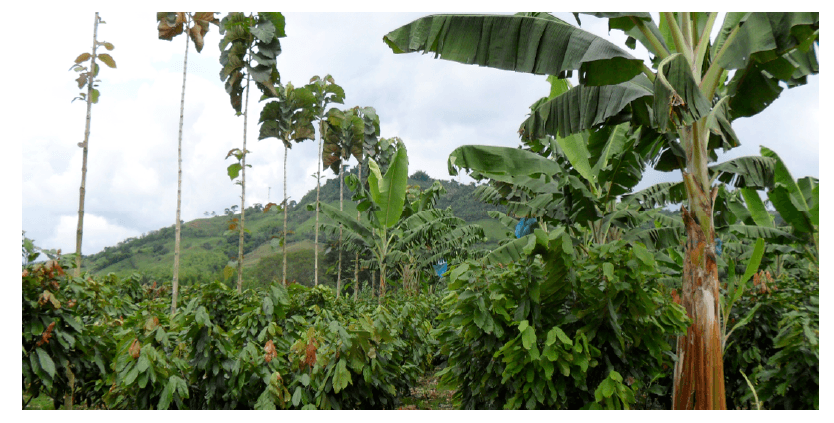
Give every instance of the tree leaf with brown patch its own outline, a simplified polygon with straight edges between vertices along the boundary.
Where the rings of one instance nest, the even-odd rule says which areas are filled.
[[[75,63],[78,64],[90,59],[91,58],[91,54],[89,53],[82,53],[75,59]]]
[[[183,32],[185,20],[185,12],[157,12],[158,30],[159,31],[158,38],[170,41],[176,36]]]
[[[109,54],[105,53],[103,54],[98,55],[98,58],[108,66],[112,68],[116,68],[116,64],[114,60]]]

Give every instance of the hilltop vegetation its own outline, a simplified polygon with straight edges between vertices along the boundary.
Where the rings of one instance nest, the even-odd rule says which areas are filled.
[[[226,265],[238,255],[238,233],[228,231],[229,221],[241,214],[218,214],[183,223],[179,281],[184,285],[215,280],[232,281],[222,272]],[[86,256],[84,262],[93,274],[105,275],[111,272],[124,278],[135,272],[143,275],[146,280],[163,282],[172,279],[174,229],[173,225],[133,238],[129,238],[98,253]],[[282,215],[271,210],[263,214],[261,204],[246,208],[246,228],[250,231],[244,235],[244,283],[258,282],[268,283],[273,277],[280,278],[280,265],[281,257],[279,243],[282,227]],[[306,209],[306,205],[315,202],[315,189],[311,189],[298,201],[288,201],[288,279],[309,286],[313,284],[313,262],[314,212]],[[438,180],[448,192],[439,198],[436,207],[440,209],[451,207],[455,215],[470,223],[480,224],[484,229],[488,240],[474,247],[488,249],[497,246],[497,240],[503,239],[505,230],[501,224],[487,215],[488,211],[505,211],[505,207],[481,203],[474,194],[476,187],[475,183],[461,184],[456,181]],[[339,185],[337,178],[331,178],[321,187],[322,202],[338,207]],[[335,265],[334,254],[326,254],[324,269],[320,269],[320,281],[335,287],[335,274],[328,273],[327,269]],[[408,178],[408,185],[428,188],[435,180],[422,171],[417,171]],[[350,199],[350,191],[345,191],[344,210],[355,216],[357,206]],[[319,251],[326,252],[329,241],[326,237]],[[322,222],[331,222],[326,216],[321,216]],[[355,168],[348,173],[355,173]]]

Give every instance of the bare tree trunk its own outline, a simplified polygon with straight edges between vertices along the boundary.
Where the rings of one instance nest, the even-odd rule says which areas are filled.
[[[178,142],[178,193],[177,198],[176,221],[175,237],[174,260],[172,287],[172,296],[171,315],[176,312],[178,296],[178,276],[180,256],[181,230],[181,193],[182,171],[182,151],[181,147],[184,116],[184,103],[186,83],[187,56],[190,37],[186,36],[186,45],[184,57],[183,72],[183,83],[181,97],[181,101]]]
[[[708,133],[701,122],[696,122],[693,126],[679,128],[682,144],[687,155],[687,170],[683,174],[690,210],[682,206],[682,215],[686,232],[686,239],[681,300],[692,322],[685,335],[677,339],[677,361],[674,370],[673,409],[726,409],[726,402],[720,329],[720,315],[719,292],[714,240],[713,207],[718,188],[710,188],[707,166],[708,157],[707,150]]]
[[[384,264],[380,265],[379,288],[379,293],[378,297],[379,303],[381,303],[384,295],[385,293],[385,268]]]
[[[251,76],[247,74],[246,98],[244,108],[244,122],[243,145],[243,154],[241,174],[241,185],[242,189],[241,202],[241,216],[239,224],[239,253],[237,267],[237,274],[238,278],[237,283],[237,289],[238,293],[242,293],[242,264],[243,260],[244,230],[245,204],[245,185],[246,153],[247,117],[248,119],[248,106],[249,88]]]
[[[94,73],[96,65],[97,29],[99,18],[98,11],[95,16],[91,64],[88,74],[87,112],[86,117],[85,135],[83,145],[82,174],[80,189],[78,220],[76,240],[76,268],[74,273],[76,277],[80,277],[81,273],[81,254],[83,227],[86,176],[87,168],[88,145],[90,132],[92,96]]]
[[[354,301],[358,301],[358,293],[360,288],[359,271],[359,252],[356,252],[355,257],[355,282],[354,297]],[[362,161],[358,165],[358,170],[359,188],[363,187],[361,178],[362,174]],[[361,221],[361,212],[357,210],[357,222]]]
[[[319,116],[319,143],[317,151],[317,185],[316,208],[314,255],[314,285],[318,286],[318,254],[319,222],[320,181],[321,161],[322,152],[321,151],[322,144],[323,132],[322,116]]]
[[[286,276],[287,268],[287,262],[286,247],[288,206],[287,195],[287,158],[288,148],[285,143],[284,158],[284,190],[283,188],[284,196],[283,204],[284,210],[284,219],[282,247],[283,257],[282,278],[282,282],[285,287],[287,286],[287,280]]]
[[[342,257],[342,226],[340,222],[339,227],[339,255],[338,259],[337,282],[337,293],[336,298],[340,298],[341,286],[341,279]],[[343,167],[340,162],[340,170],[339,174],[340,182],[340,211],[343,211]]]

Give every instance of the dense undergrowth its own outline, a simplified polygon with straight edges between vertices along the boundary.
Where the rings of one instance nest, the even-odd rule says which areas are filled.
[[[653,282],[659,275],[651,258],[620,241],[598,246],[577,257],[563,281],[546,280],[534,257],[527,263],[486,266],[472,259],[452,270],[449,285],[432,295],[408,295],[401,290],[388,294],[381,303],[363,291],[359,301],[336,297],[330,288],[271,285],[238,293],[219,281],[182,287],[182,308],[171,316],[168,288],[146,283],[142,276],[73,277],[71,256],[23,266],[23,402],[46,395],[60,409],[71,397],[76,407],[117,409],[389,409],[407,407],[423,379],[439,368],[440,388],[454,392],[454,408],[485,409],[669,408],[674,337],[684,330],[689,319],[664,286]],[[729,319],[740,319],[757,306],[752,322],[735,333],[725,355],[728,401],[737,408],[755,408],[757,399],[763,408],[818,408],[818,286],[807,286],[785,274],[768,281],[763,273],[753,290],[742,298]],[[756,397],[741,375],[743,371],[758,392]]]

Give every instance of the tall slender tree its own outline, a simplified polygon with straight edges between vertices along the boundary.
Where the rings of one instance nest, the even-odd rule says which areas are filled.
[[[174,258],[172,285],[172,297],[171,314],[176,312],[178,296],[178,280],[180,253],[181,231],[181,203],[182,181],[182,133],[184,117],[184,105],[187,69],[187,61],[189,40],[193,40],[198,54],[202,50],[204,43],[204,36],[208,33],[210,23],[218,25],[219,21],[214,17],[215,12],[157,12],[159,39],[171,41],[176,36],[186,30],[187,34],[183,65],[183,83],[181,93],[180,115],[178,139],[178,182]]]
[[[365,123],[362,116],[376,116],[374,109],[369,107],[360,109],[358,106],[351,109],[341,110],[334,108],[329,110],[326,124],[328,129],[323,148],[323,167],[330,167],[340,178],[340,211],[343,211],[344,164],[352,155],[361,164],[363,145],[365,138]],[[339,248],[337,278],[337,298],[340,298],[341,288],[342,248],[343,233],[340,223],[339,238]],[[376,123],[376,132],[378,132],[378,117]],[[372,131],[374,130],[372,122]]]
[[[819,32],[819,13],[727,13],[715,40],[710,38],[718,13],[663,12],[657,25],[649,13],[593,13],[597,17],[609,19],[609,28],[623,31],[631,48],[639,41],[653,56],[650,65],[605,40],[544,13],[521,13],[514,16],[437,15],[425,17],[386,34],[384,40],[396,54],[415,51],[433,52],[442,59],[502,69],[564,77],[578,70],[580,85],[538,106],[520,130],[532,139],[549,135],[565,137],[593,127],[630,121],[634,127],[642,127],[641,135],[646,143],[654,143],[655,169],[664,171],[681,170],[687,200],[681,211],[685,227],[686,245],[682,283],[682,303],[693,322],[686,335],[678,339],[673,394],[674,409],[725,409],[726,405],[720,331],[719,298],[713,214],[717,188],[713,186],[717,175],[709,173],[708,162],[717,159],[716,148],[729,149],[740,145],[730,123],[736,118],[753,116],[766,108],[783,90],[780,82],[790,88],[805,84],[807,75],[818,73],[817,49]]]
[[[260,125],[259,140],[274,137],[280,139],[284,145],[283,191],[284,197],[281,206],[283,210],[283,234],[281,242],[283,259],[282,274],[282,284],[286,286],[287,263],[286,248],[288,207],[287,184],[287,152],[292,146],[291,141],[298,142],[315,139],[315,129],[312,122],[313,118],[311,107],[313,100],[312,94],[306,87],[296,88],[289,82],[285,87],[277,87],[278,96],[276,101],[268,102],[262,110],[259,121]],[[268,211],[275,203],[268,203],[264,209],[264,213]]]
[[[107,53],[97,54],[97,47],[103,46],[109,51],[115,47],[110,42],[98,42],[97,37],[98,24],[105,24],[96,11],[94,23],[93,45],[90,53],[82,53],[75,59],[74,64],[71,68],[80,74],[76,81],[80,90],[87,86],[87,93],[81,93],[71,101],[78,99],[85,100],[87,108],[84,141],[78,144],[83,150],[81,183],[80,187],[78,221],[76,239],[76,263],[75,276],[80,276],[81,272],[82,256],[81,251],[83,231],[84,206],[86,191],[86,182],[88,147],[91,121],[91,107],[93,103],[97,103],[100,95],[97,84],[100,80],[94,78],[98,75],[99,67],[95,60],[99,59],[109,67],[116,68],[116,64],[113,58]],[[90,59],[90,69],[80,64]]]
[[[306,87],[312,92],[315,100],[313,106],[313,110],[319,125],[319,142],[317,150],[317,171],[316,173],[317,185],[315,235],[314,254],[314,285],[318,286],[318,262],[319,214],[320,184],[322,152],[322,140],[324,136],[324,117],[328,104],[333,103],[343,104],[344,98],[344,90],[340,86],[336,84],[332,76],[328,74],[323,79],[318,76],[314,76]]]
[[[369,107],[358,109],[364,123],[364,133],[362,145],[362,154],[358,161],[357,168],[359,187],[364,187],[364,182],[362,181],[363,167],[368,167],[368,158],[373,155],[379,141],[380,130],[379,119],[374,108]],[[359,252],[355,253],[355,265],[354,274],[355,278],[354,301],[358,301],[358,293],[360,289],[359,270]],[[357,209],[357,222],[361,222],[361,211]]]
[[[241,216],[237,225],[239,232],[239,251],[237,263],[237,291],[242,292],[242,274],[245,221],[245,191],[246,145],[249,87],[250,82],[253,78],[265,97],[278,97],[275,87],[280,83],[280,76],[276,67],[276,57],[281,53],[280,38],[285,36],[285,18],[280,12],[259,12],[248,16],[240,12],[231,12],[220,21],[220,33],[225,36],[220,43],[220,63],[223,67],[220,76],[230,97],[231,103],[238,115],[244,115],[243,136],[243,149],[232,149],[226,157],[233,155],[237,157],[239,163],[234,163],[227,168],[230,179],[234,180],[240,173],[241,197]],[[246,105],[242,104],[243,87],[242,82],[246,76]],[[258,66],[253,66],[256,61]]]

